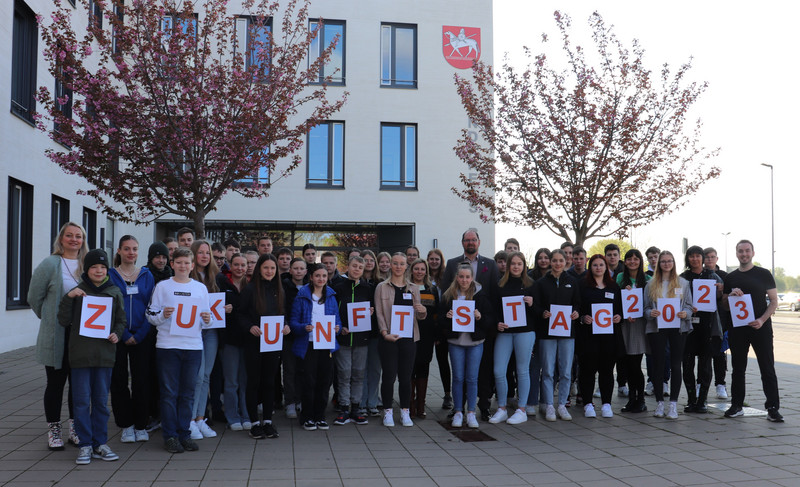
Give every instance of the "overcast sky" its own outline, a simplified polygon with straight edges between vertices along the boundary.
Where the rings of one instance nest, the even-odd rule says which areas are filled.
[[[726,252],[724,233],[728,232],[727,259],[729,265],[736,265],[734,245],[741,237],[754,241],[757,261],[770,268],[770,171],[760,163],[773,164],[775,173],[775,267],[784,267],[789,275],[800,275],[798,246],[800,171],[796,141],[800,141],[797,49],[800,44],[800,30],[796,26],[800,3],[771,1],[756,3],[698,2],[560,1],[513,2],[509,0],[494,0],[494,59],[498,65],[506,52],[514,62],[521,61],[522,46],[528,46],[535,52],[541,52],[541,32],[551,33],[551,46],[557,41],[553,12],[558,9],[572,17],[575,40],[588,47],[588,18],[595,9],[614,27],[618,37],[627,45],[636,37],[646,50],[645,64],[655,71],[666,61],[674,67],[694,56],[691,79],[709,82],[709,88],[695,107],[691,119],[701,117],[704,123],[702,142],[706,147],[721,147],[721,153],[714,163],[722,169],[721,177],[705,185],[685,208],[633,233],[633,243],[642,250],[653,244],[680,254],[682,238],[687,237],[690,245],[713,246],[719,250],[721,266]],[[537,247],[557,247],[562,240],[544,230],[532,231],[505,225],[497,225],[496,248],[510,236],[518,237],[525,253],[533,253]]]

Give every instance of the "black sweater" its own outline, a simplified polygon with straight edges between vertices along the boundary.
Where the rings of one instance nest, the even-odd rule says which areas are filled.
[[[536,336],[537,340],[554,338],[562,338],[560,337],[550,337],[548,333],[549,323],[549,319],[542,318],[542,315],[545,310],[549,311],[551,305],[556,305],[571,306],[573,311],[580,311],[580,294],[577,281],[571,276],[563,271],[558,280],[553,277],[549,270],[544,277],[535,282],[534,311],[536,319]],[[576,321],[571,326],[571,337],[575,337],[575,329]]]
[[[504,287],[497,287],[498,297],[496,301],[495,313],[498,322],[503,322],[504,316],[502,298],[516,296],[529,296],[534,297],[535,291],[535,282],[528,287],[524,287],[521,279],[510,276]],[[500,333],[511,333],[530,332],[535,331],[535,325],[536,321],[533,307],[525,306],[527,326],[521,327],[511,327]]]
[[[483,290],[479,290],[473,297],[475,304],[475,309],[479,311],[481,315],[481,319],[475,321],[475,331],[470,334],[473,341],[484,340],[494,335],[493,330],[496,332],[496,322],[491,304]],[[447,314],[452,308],[452,300],[443,296],[442,299],[439,314],[439,326],[445,336],[449,339],[458,337],[458,332],[452,331],[452,318],[447,318]]]

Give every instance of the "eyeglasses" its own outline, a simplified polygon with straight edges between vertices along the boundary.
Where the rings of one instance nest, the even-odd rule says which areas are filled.
[[[225,259],[225,257],[213,257],[215,261],[219,262],[220,261],[224,261]]]

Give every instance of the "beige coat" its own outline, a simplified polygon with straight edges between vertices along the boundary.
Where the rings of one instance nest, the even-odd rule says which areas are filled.
[[[393,285],[388,280],[378,284],[375,291],[375,302],[376,312],[379,330],[383,331],[390,332],[391,318],[391,309],[395,299],[395,290]],[[421,303],[419,288],[420,287],[407,282],[403,292],[410,292],[412,295],[412,302],[415,306]],[[413,324],[413,337],[414,343],[420,339],[418,324],[418,319],[425,319],[427,315],[427,311],[419,312],[415,312]]]

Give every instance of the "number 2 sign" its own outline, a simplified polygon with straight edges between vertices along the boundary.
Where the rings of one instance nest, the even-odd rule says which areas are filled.
[[[748,324],[756,319],[753,307],[752,298],[750,294],[746,294],[741,296],[729,296],[728,300],[730,308],[733,327],[747,326]]]
[[[639,318],[643,317],[643,288],[635,288],[628,290],[624,289],[620,291],[623,305],[623,318],[627,319],[630,318]]]
[[[693,307],[700,311],[709,312],[713,312],[717,310],[716,299],[716,281],[712,279],[694,279],[692,282]]]

